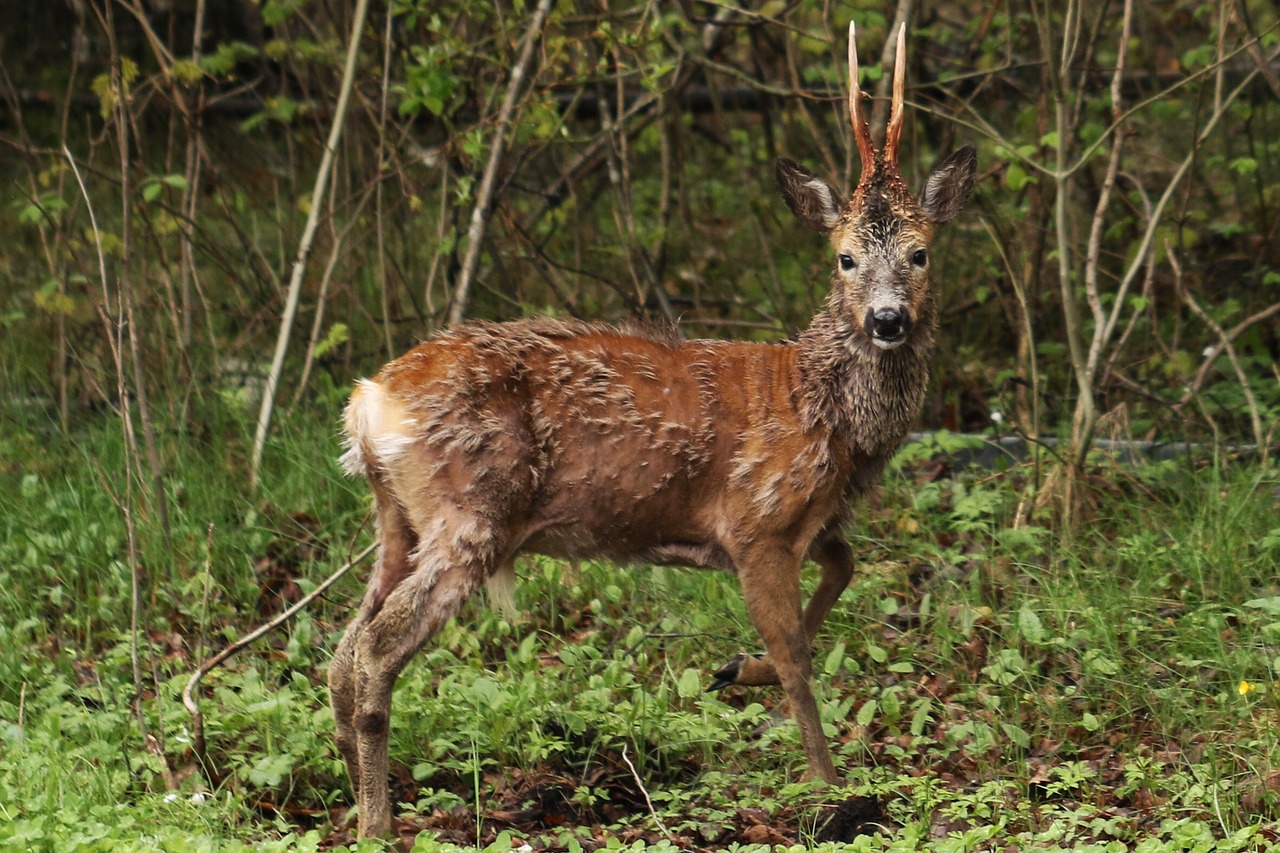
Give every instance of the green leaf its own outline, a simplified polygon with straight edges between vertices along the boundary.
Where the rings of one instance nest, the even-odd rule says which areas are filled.
[[[19,213],[18,218],[19,223],[25,225],[38,225],[44,220],[44,214],[39,204],[35,203],[31,203],[24,206]]]
[[[152,180],[144,184],[142,190],[142,196],[148,203],[153,202],[159,197],[163,189],[162,184],[158,181]]]
[[[910,725],[910,732],[913,736],[918,737],[922,736],[927,725],[931,717],[932,709],[932,701],[927,699],[920,703],[912,717]]]
[[[1023,729],[1019,726],[1009,723],[1001,723],[1001,727],[1008,739],[1016,745],[1023,749],[1028,749],[1030,746],[1030,735]]]
[[[902,710],[898,687],[892,687],[882,693],[880,704],[880,709],[884,718],[887,723],[892,724],[901,718]]]
[[[682,673],[677,683],[677,692],[680,697],[684,699],[689,699],[697,696],[702,691],[701,684],[700,674],[698,670],[691,668],[686,668]]]
[[[280,785],[293,766],[293,758],[289,755],[275,755],[262,757],[248,771],[249,781],[260,787],[275,787]]]
[[[1044,631],[1041,619],[1029,606],[1025,605],[1019,611],[1017,620],[1019,632],[1026,641],[1033,645],[1040,645],[1044,639]]]
[[[1085,712],[1082,717],[1081,724],[1088,732],[1096,732],[1101,726],[1101,722],[1097,716],[1091,713]]]
[[[1280,596],[1273,596],[1269,597],[1253,599],[1245,602],[1243,606],[1263,610],[1275,616],[1280,616]]]
[[[1112,676],[1118,674],[1120,670],[1119,664],[1099,650],[1089,650],[1085,655],[1083,660],[1086,670],[1101,675]]]
[[[1019,163],[1010,163],[1007,168],[1005,174],[1005,182],[1008,189],[1014,192],[1020,191],[1028,184],[1035,181]]]
[[[347,342],[350,338],[348,325],[340,322],[332,325],[324,339],[317,344],[315,351],[315,357],[320,358],[333,349]]]
[[[1229,164],[1231,169],[1240,175],[1247,175],[1252,174],[1257,171],[1258,163],[1254,158],[1242,156],[1234,159]]]
[[[834,676],[838,671],[844,661],[846,646],[843,641],[838,641],[827,655],[823,668],[824,675],[828,677]]]
[[[865,727],[871,723],[875,716],[878,706],[877,700],[872,699],[864,703],[859,709],[855,719],[858,725]]]
[[[198,81],[204,74],[198,64],[189,59],[181,59],[174,62],[170,69],[170,74],[172,78],[182,85],[191,85]]]

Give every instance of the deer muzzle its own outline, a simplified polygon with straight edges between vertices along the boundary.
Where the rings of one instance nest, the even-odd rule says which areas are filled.
[[[864,331],[875,345],[883,349],[892,349],[900,345],[906,338],[912,324],[910,313],[905,306],[869,308],[864,319]]]

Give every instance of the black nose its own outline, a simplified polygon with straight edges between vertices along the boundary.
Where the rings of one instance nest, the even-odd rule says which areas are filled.
[[[869,310],[864,322],[865,331],[869,336],[885,340],[897,340],[905,334],[909,327],[909,316],[905,309],[882,308],[873,311]]]

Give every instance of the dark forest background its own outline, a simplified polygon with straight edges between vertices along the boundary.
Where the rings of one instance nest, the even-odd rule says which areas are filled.
[[[324,672],[371,552],[367,489],[338,471],[338,420],[352,382],[437,330],[462,320],[547,315],[674,324],[681,335],[779,341],[805,327],[825,297],[834,260],[826,241],[796,224],[772,185],[775,158],[789,156],[847,189],[859,175],[847,114],[846,27],[855,20],[875,138],[886,123],[890,32],[909,24],[903,174],[913,188],[955,147],[976,144],[980,172],[968,210],[943,230],[930,258],[941,291],[942,329],[922,430],[890,466],[882,493],[857,507],[850,539],[859,571],[817,643],[818,703],[854,795],[799,786],[796,739],[770,690],[701,691],[702,677],[755,640],[732,577],[522,560],[519,621],[469,607],[401,677],[391,753],[401,840],[570,850],[634,841],[684,848],[861,840],[872,849],[1159,849],[1263,849],[1280,838],[1280,599],[1275,457],[1280,404],[1280,10],[1272,0],[742,0],[51,0],[1,4],[0,46],[0,845],[23,849],[325,849],[347,843],[350,793],[332,742]],[[1022,439],[1026,454],[963,470],[959,432]],[[293,606],[296,617],[227,646]]]

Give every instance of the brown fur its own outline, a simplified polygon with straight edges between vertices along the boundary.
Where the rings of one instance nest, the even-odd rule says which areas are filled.
[[[391,826],[386,780],[391,686],[412,655],[489,578],[508,579],[517,553],[534,552],[566,558],[605,557],[624,563],[673,563],[734,570],[768,655],[741,658],[726,670],[737,683],[781,683],[791,702],[812,776],[837,780],[809,684],[812,639],[851,575],[852,554],[842,535],[849,500],[872,486],[921,408],[935,335],[934,292],[926,270],[910,259],[965,202],[973,176],[973,149],[962,149],[932,175],[919,203],[877,155],[847,207],[833,188],[789,160],[778,163],[778,187],[801,221],[827,233],[837,254],[856,258],[856,269],[836,268],[827,305],[798,340],[777,345],[682,340],[659,331],[548,319],[464,326],[436,336],[357,384],[346,411],[347,470],[368,477],[374,496],[382,548],[363,603],[334,656],[330,677],[338,740],[358,797],[361,836],[383,834]],[[864,318],[878,301],[898,307],[913,320],[902,341],[873,341]],[[806,609],[800,606],[800,567],[807,557],[820,565],[823,579]]]

